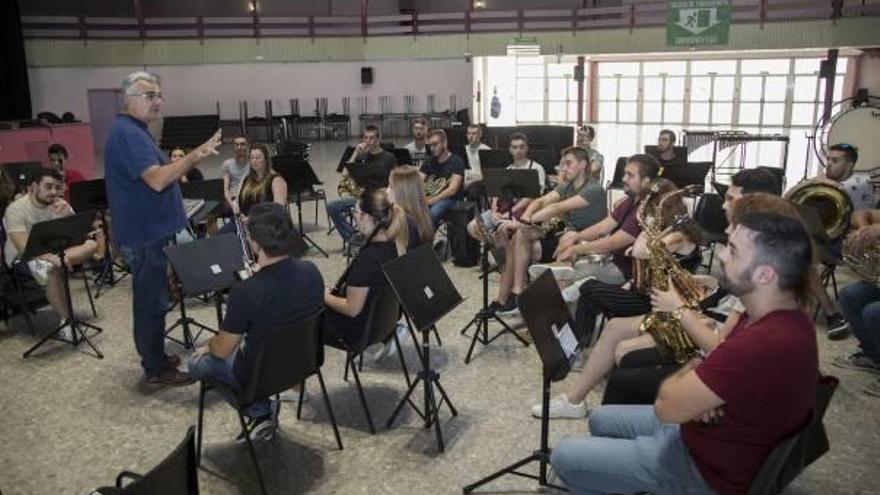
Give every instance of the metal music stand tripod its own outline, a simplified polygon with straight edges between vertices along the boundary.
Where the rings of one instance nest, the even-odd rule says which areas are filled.
[[[101,229],[104,235],[106,245],[103,266],[100,271],[94,278],[96,286],[95,299],[99,298],[105,285],[113,287],[130,273],[127,267],[114,260],[111,236],[111,230],[108,226],[107,216],[108,204],[105,181],[104,179],[88,180],[70,184],[70,202],[74,211],[83,212],[91,210],[96,211],[101,219]],[[122,274],[117,277],[117,271]]]
[[[165,333],[167,339],[184,346],[188,349],[192,349],[203,331],[217,333],[217,331],[195,320],[187,314],[185,298],[214,294],[218,325],[222,323],[222,314],[220,292],[232,286],[237,281],[237,272],[244,268],[242,248],[236,234],[223,234],[180,245],[173,244],[165,247],[165,253],[180,282],[182,288],[180,300],[180,317]],[[183,339],[178,340],[169,335],[178,327],[182,327]],[[198,327],[198,332],[193,336],[190,326]]]
[[[539,449],[527,456],[463,488],[463,493],[467,494],[479,487],[507,474],[511,474],[539,481],[539,485],[565,490],[565,488],[549,483],[547,477],[547,469],[551,452],[548,441],[549,429],[549,407],[551,392],[551,383],[563,380],[571,369],[577,340],[571,331],[572,325],[570,313],[553,276],[548,269],[521,294],[522,314],[534,341],[543,365],[541,430]],[[519,469],[534,462],[538,462],[538,475],[522,472]],[[567,338],[562,336],[567,333]]]
[[[400,400],[386,423],[389,429],[405,404],[409,404],[424,421],[424,428],[434,427],[439,451],[443,452],[445,448],[438,412],[445,401],[453,416],[457,416],[457,412],[439,381],[439,373],[431,368],[430,357],[430,334],[438,321],[460,304],[463,300],[446,273],[431,246],[425,244],[402,256],[383,264],[383,270],[407,317],[407,321],[413,325],[422,333],[421,354],[422,370],[417,373],[417,377]],[[423,385],[423,402],[421,410],[410,398],[419,384]],[[441,396],[438,402],[434,388]]]
[[[52,253],[59,257],[61,263],[60,267],[65,298],[66,303],[70,311],[70,316],[66,323],[60,325],[48,334],[23,354],[23,358],[27,358],[37,349],[51,339],[58,340],[70,344],[75,347],[84,341],[91,349],[97,358],[102,359],[103,355],[89,339],[86,330],[91,329],[96,335],[104,330],[100,327],[86,322],[78,318],[74,312],[70,290],[69,275],[65,258],[65,250],[73,246],[77,246],[85,242],[91,230],[95,217],[95,211],[79,213],[61,218],[35,223],[28,236],[27,244],[21,258],[23,263],[42,255]],[[72,336],[71,340],[61,338],[58,334],[69,324]]]
[[[303,228],[302,209],[302,192],[313,192],[313,186],[323,184],[315,174],[308,161],[299,157],[279,155],[273,158],[273,167],[287,180],[289,195],[293,197],[297,210],[297,226],[301,237],[306,243],[328,258],[328,253],[324,250],[308,236]]]
[[[483,232],[481,247],[480,261],[482,284],[482,307],[461,331],[463,335],[474,325],[475,329],[470,346],[465,358],[465,364],[469,364],[477,341],[485,346],[506,333],[510,333],[526,347],[529,343],[518,334],[489,307],[488,284],[488,255],[490,248],[486,236],[488,232],[481,228]],[[531,197],[537,197],[540,193],[537,170],[529,169],[525,170],[515,169],[511,170],[488,168],[483,171],[483,189],[486,203],[490,197],[520,198]],[[488,326],[492,320],[502,325],[502,329],[494,336],[489,337]],[[475,218],[479,226],[483,224],[481,211],[476,211]],[[498,255],[493,252],[499,264],[503,264]]]

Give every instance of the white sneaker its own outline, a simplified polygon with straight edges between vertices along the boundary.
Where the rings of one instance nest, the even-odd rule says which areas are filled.
[[[393,336],[377,350],[373,353],[371,358],[373,363],[377,363],[384,359],[395,355],[397,351],[397,347],[394,343]],[[395,332],[399,341],[406,336],[408,330],[406,324],[401,322],[397,322]]]
[[[549,419],[581,419],[587,417],[588,413],[588,409],[583,401],[576,404],[570,402],[566,394],[562,394],[551,400],[549,406]],[[542,404],[537,404],[532,407],[532,415],[537,418],[541,419],[542,408]]]
[[[47,284],[49,273],[54,267],[51,262],[43,260],[35,259],[34,260],[28,261],[27,264],[34,279],[39,285],[44,286]]]
[[[534,280],[541,276],[546,270],[551,270],[555,279],[561,281],[570,281],[574,279],[575,271],[573,267],[569,264],[535,264],[529,266],[528,273],[531,280]]]

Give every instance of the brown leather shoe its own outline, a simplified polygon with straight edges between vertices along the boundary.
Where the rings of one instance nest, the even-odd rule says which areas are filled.
[[[166,355],[166,362],[169,368],[175,368],[175,369],[179,367],[181,363],[181,358],[177,355],[172,354],[170,355]]]
[[[195,381],[188,373],[182,372],[175,369],[168,369],[156,376],[147,378],[147,383],[154,385],[169,386],[173,387],[178,386],[185,386],[194,383]]]

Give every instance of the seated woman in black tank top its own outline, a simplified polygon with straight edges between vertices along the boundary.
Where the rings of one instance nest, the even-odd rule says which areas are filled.
[[[326,308],[323,321],[324,342],[335,347],[352,347],[362,340],[366,331],[366,320],[369,306],[375,289],[385,286],[387,281],[382,271],[382,264],[395,258],[406,249],[407,239],[406,216],[402,209],[390,202],[386,190],[382,189],[365,191],[352,211],[356,228],[365,235],[369,241],[359,252],[335,289],[328,289],[325,293],[324,300]]]
[[[232,213],[246,218],[250,210],[254,205],[265,202],[271,202],[287,207],[287,184],[284,178],[273,170],[268,149],[265,145],[257,143],[251,146],[249,153],[250,170],[247,176],[243,179],[237,192],[231,202]],[[235,233],[235,222],[229,221],[216,234]]]
[[[408,237],[407,252],[425,243],[432,244],[434,236],[434,230],[424,193],[423,179],[417,167],[407,165],[395,167],[390,175],[388,192],[390,200],[401,208],[406,214]]]

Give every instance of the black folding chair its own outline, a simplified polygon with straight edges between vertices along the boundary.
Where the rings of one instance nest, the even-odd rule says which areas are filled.
[[[204,379],[200,384],[197,438],[197,459],[200,463],[203,434],[203,421],[206,392],[212,388],[226,389],[236,396],[236,407],[242,431],[256,471],[261,493],[266,494],[266,489],[254,447],[248,433],[244,415],[246,408],[259,400],[274,396],[278,401],[280,393],[297,385],[301,385],[298,418],[300,413],[306,378],[316,374],[320,384],[325,405],[329,414],[336,442],[341,451],[343,447],[335,418],[320,368],[325,360],[321,342],[319,320],[324,308],[298,320],[277,326],[269,331],[260,349],[258,349],[248,383],[243,391],[233,390],[225,384]]]
[[[699,195],[694,208],[693,217],[700,229],[700,240],[701,252],[709,251],[709,261],[707,265],[701,265],[707,269],[707,273],[711,273],[712,266],[714,259],[715,249],[715,245],[719,243],[725,243],[727,240],[726,230],[728,225],[723,208],[723,198],[719,195],[712,193]]]
[[[142,475],[127,471],[120,472],[116,480],[116,487],[101,487],[95,491],[103,495],[199,495],[194,427],[190,426],[184,438],[172,452],[160,463],[146,474]],[[134,480],[125,486],[125,480]]]
[[[390,285],[386,285],[379,288],[371,288],[370,291],[376,291],[368,309],[366,324],[366,331],[361,341],[351,344],[341,340],[324,343],[327,345],[342,350],[346,352],[346,364],[343,379],[347,381],[349,368],[354,376],[357,390],[371,434],[375,434],[375,428],[361,382],[355,360],[360,357],[365,349],[374,344],[383,343],[393,338],[407,385],[411,383],[401,344],[396,333],[396,326],[401,314],[400,305],[396,295]]]

